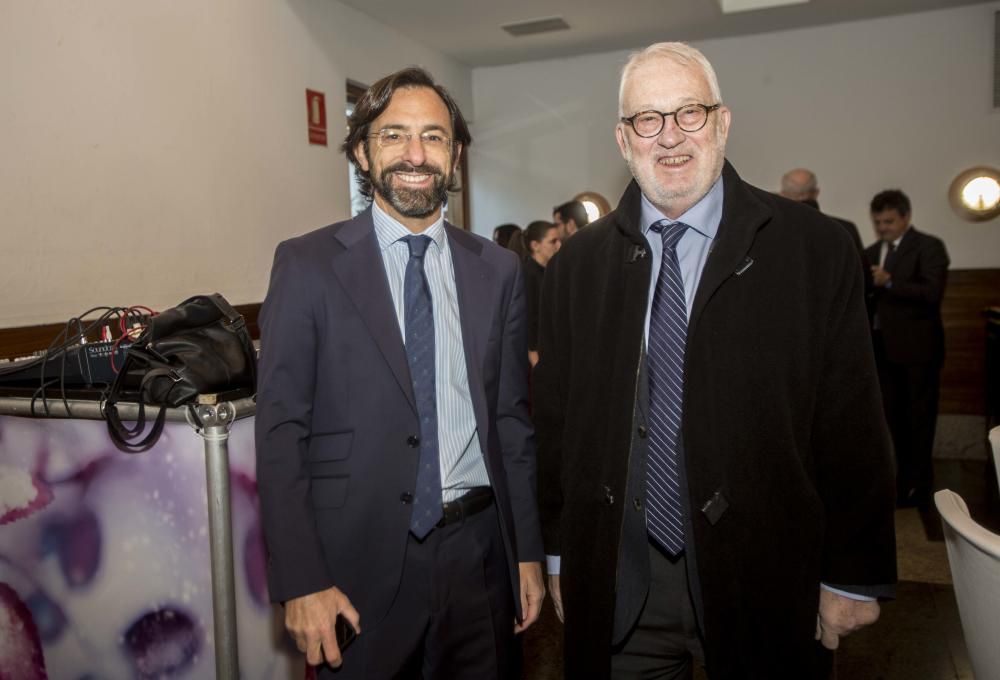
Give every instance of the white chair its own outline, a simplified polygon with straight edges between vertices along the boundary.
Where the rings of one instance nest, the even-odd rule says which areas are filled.
[[[1000,486],[1000,425],[991,429],[989,433],[989,440],[992,450],[994,465],[998,480],[998,486]]]
[[[944,533],[955,592],[965,639],[975,677],[981,680],[1000,679],[1000,535],[994,534],[977,523],[970,517],[966,504],[959,495],[949,490],[941,490],[934,494],[935,504],[942,518]]]

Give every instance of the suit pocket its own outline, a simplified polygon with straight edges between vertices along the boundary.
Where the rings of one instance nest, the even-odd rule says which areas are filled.
[[[314,434],[310,439],[308,450],[309,463],[316,463],[341,460],[348,458],[350,454],[353,436],[353,431],[320,434]]]
[[[343,507],[346,501],[349,483],[349,476],[332,476],[328,477],[312,477],[311,482],[311,495],[313,507],[318,509]]]

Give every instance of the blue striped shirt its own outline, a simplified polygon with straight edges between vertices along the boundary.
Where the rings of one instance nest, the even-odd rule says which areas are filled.
[[[424,268],[432,298],[435,333],[435,367],[440,469],[444,501],[450,501],[464,494],[469,488],[490,485],[480,445],[470,393],[452,256],[442,216],[437,221],[422,233],[432,239],[424,259]],[[412,234],[410,230],[390,216],[373,201],[372,214],[376,237],[378,241],[401,334],[405,339],[404,298],[404,277],[410,249],[401,239]]]

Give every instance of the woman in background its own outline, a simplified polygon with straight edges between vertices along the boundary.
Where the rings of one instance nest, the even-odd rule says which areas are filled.
[[[509,223],[500,225],[493,230],[493,241],[502,247],[506,248],[510,248],[510,242],[513,235],[521,233],[521,228],[516,224]]]
[[[537,351],[539,302],[545,266],[560,248],[561,243],[557,226],[551,222],[539,220],[530,223],[524,230],[522,235],[527,255],[524,262],[525,290],[528,318],[528,336],[529,358],[532,367],[538,362],[539,356]]]

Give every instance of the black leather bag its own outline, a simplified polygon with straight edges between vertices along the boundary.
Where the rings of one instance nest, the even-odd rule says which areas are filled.
[[[244,389],[252,394],[256,379],[256,354],[243,318],[219,293],[192,297],[152,318],[149,325],[128,350],[124,363],[106,398],[104,411],[110,437],[119,449],[129,452],[145,451],[154,445],[162,432],[167,408],[190,404],[201,394],[210,394]],[[138,402],[139,412],[135,425],[130,428],[123,424],[116,405],[121,401]],[[160,407],[149,434],[142,438],[146,423],[146,405]]]

